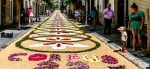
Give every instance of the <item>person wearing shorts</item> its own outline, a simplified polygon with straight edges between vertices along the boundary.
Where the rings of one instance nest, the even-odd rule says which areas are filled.
[[[126,32],[126,28],[125,27],[121,27],[117,29],[121,32],[121,36],[122,46],[121,52],[123,53],[126,53],[126,49],[127,41],[128,36]]]

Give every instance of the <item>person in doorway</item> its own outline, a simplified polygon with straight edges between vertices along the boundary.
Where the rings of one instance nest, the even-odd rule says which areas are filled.
[[[95,29],[90,29],[92,30],[96,30],[96,16],[97,18],[96,8],[94,6],[91,11],[90,17],[91,17],[92,24],[94,28]]]
[[[144,50],[142,46],[142,40],[141,35],[145,35],[144,34],[143,28],[145,19],[145,15],[143,11],[138,10],[138,7],[134,2],[131,6],[131,13],[129,17],[130,17],[128,24],[128,29],[132,31],[132,35],[133,39],[132,37],[133,41],[133,49],[131,50],[135,51],[136,47],[137,39],[135,38],[138,38],[139,43],[141,50],[141,51],[145,51]]]
[[[107,8],[104,9],[103,12],[105,25],[104,30],[104,34],[111,34],[111,25],[113,20],[114,14],[113,10],[111,8],[111,4],[109,4],[108,3]]]
[[[82,20],[80,20],[84,23],[85,23],[86,17],[86,9],[84,7],[81,12]]]
[[[123,27],[118,28],[119,32],[121,32],[121,36],[122,46],[120,47],[122,47],[121,51],[122,53],[126,53],[126,47],[128,36],[126,30],[126,28],[122,26]]]
[[[31,8],[29,8],[28,13],[29,19],[29,23],[32,24],[33,24],[33,12]]]
[[[49,16],[49,10],[46,10],[46,16]]]
[[[21,23],[24,23],[25,22],[25,18],[26,14],[24,7],[21,12]]]
[[[80,19],[79,20],[80,14],[80,13],[78,9],[76,9],[75,12],[75,18],[78,23]]]

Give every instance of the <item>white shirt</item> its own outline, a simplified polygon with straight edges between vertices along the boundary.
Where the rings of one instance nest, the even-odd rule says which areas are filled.
[[[78,10],[76,10],[75,13],[75,17],[80,16],[80,14]]]
[[[121,39],[123,41],[127,41],[126,38],[128,37],[126,32],[124,32],[126,31],[122,32]]]

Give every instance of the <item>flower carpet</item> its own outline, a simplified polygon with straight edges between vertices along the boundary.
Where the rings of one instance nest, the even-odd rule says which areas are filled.
[[[121,69],[139,69],[138,67],[119,54],[115,52],[100,40],[98,39],[87,31],[82,29],[81,27],[74,23],[70,21],[62,14],[61,14],[59,10],[56,10],[51,16],[39,24],[35,26],[31,29],[28,32],[8,46],[0,52],[0,69],[106,69],[110,69],[114,67]]]

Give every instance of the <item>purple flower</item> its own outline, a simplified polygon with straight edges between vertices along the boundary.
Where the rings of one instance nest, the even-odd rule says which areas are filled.
[[[15,58],[15,57],[20,56],[26,56],[28,54],[26,53],[13,53],[15,54],[10,54],[10,56],[8,56],[8,60],[11,61],[21,61],[23,60],[19,58]]]

